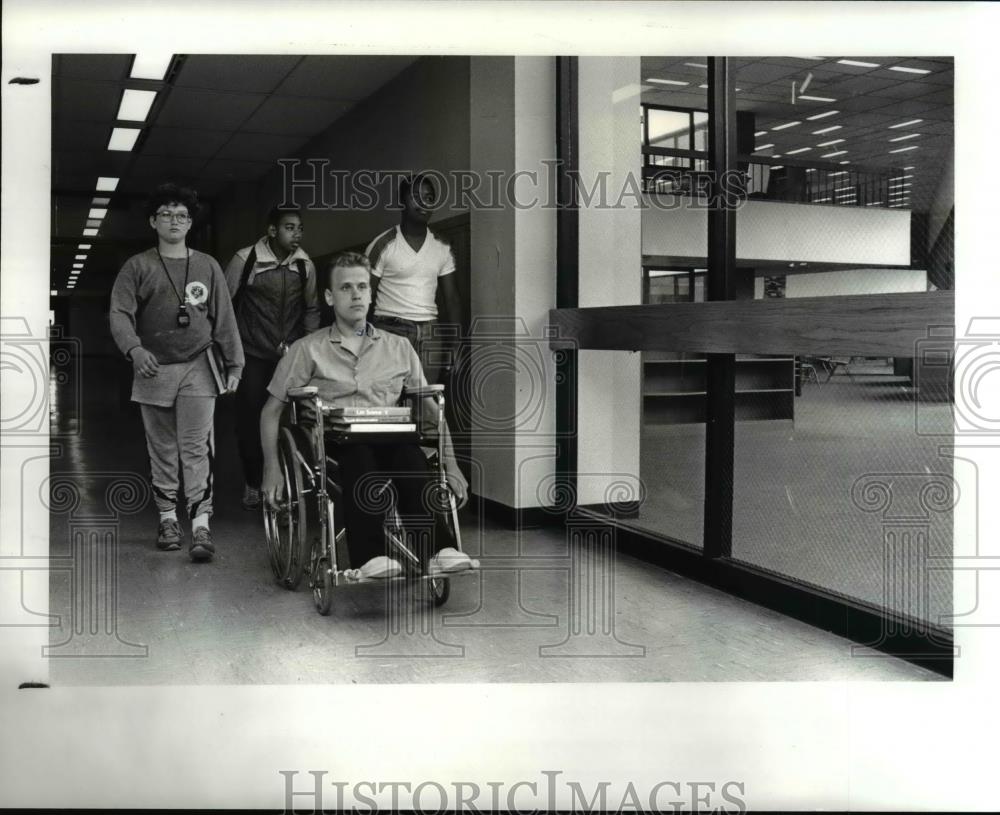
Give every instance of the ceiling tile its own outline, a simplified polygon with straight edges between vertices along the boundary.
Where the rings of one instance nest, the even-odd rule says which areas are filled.
[[[245,123],[242,129],[259,133],[311,136],[322,131],[352,107],[354,103],[332,100],[271,96]]]
[[[268,161],[285,156],[290,156],[303,142],[303,136],[289,136],[241,132],[234,135],[218,153],[218,158],[225,159]]]
[[[111,132],[111,125],[92,122],[72,121],[58,119],[53,122],[52,129],[52,149],[57,151],[88,152],[95,153],[106,150]]]
[[[177,181],[182,178],[187,184],[198,176],[205,164],[205,158],[141,155],[136,157],[131,169],[132,175],[163,179],[164,183],[169,180]]]
[[[231,131],[216,131],[156,126],[151,129],[142,147],[142,155],[153,155],[199,157],[207,157],[215,154],[233,135]]]
[[[53,74],[56,76],[79,79],[103,80],[116,81],[126,78],[131,62],[132,56],[125,54],[59,54],[54,56]]]
[[[278,88],[276,94],[357,101],[369,95],[418,59],[414,56],[338,56],[307,56]]]
[[[187,55],[173,85],[179,87],[255,93],[270,93],[279,85],[302,58],[298,56],[272,55]]]
[[[60,118],[87,121],[112,122],[116,117],[122,94],[122,90],[115,83],[59,78],[53,80],[53,114]]]
[[[220,158],[207,163],[200,173],[202,177],[210,179],[222,179],[232,182],[254,180],[275,167],[274,163],[263,161],[244,161]]]
[[[161,125],[190,128],[194,125],[209,130],[237,130],[266,97],[262,95],[221,92],[175,88],[170,93],[157,118],[157,124]]]

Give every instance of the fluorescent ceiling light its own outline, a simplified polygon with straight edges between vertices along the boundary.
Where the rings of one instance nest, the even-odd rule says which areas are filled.
[[[923,119],[916,119],[900,123],[890,126],[890,129],[895,129],[905,127],[923,122]]]
[[[78,245],[78,250],[88,250],[90,249],[92,245],[90,244],[82,244],[82,243]]]
[[[909,151],[914,149],[918,149],[919,145],[912,145],[907,147],[899,148],[889,151],[890,155],[891,154]]]
[[[820,135],[835,131],[835,130],[842,129],[843,126],[839,125],[831,126],[813,132],[813,135]]]
[[[807,175],[809,173],[815,172],[815,168],[807,168],[806,171]]]
[[[755,132],[754,136],[757,137],[764,135],[769,131],[763,130],[761,131]]]
[[[792,121],[794,122],[789,122],[772,128],[773,131],[783,130],[784,129],[799,125],[802,122],[796,121]]]
[[[808,95],[803,94],[799,94],[796,98],[802,100],[814,101],[819,102],[830,103],[838,101],[832,98]]]
[[[781,154],[774,154],[770,157],[773,158],[781,157]]]
[[[757,152],[758,151],[764,150],[766,149],[773,148],[774,144],[772,143],[768,143],[770,144],[761,145],[755,148]]]
[[[912,182],[907,182],[900,184],[896,185],[896,189],[898,190],[902,190],[904,189],[912,186]]]
[[[91,219],[86,221],[86,226],[90,228],[99,228],[101,225],[101,219]]]
[[[80,261],[84,261],[88,258],[86,254],[79,254],[74,256],[74,260]]]
[[[124,89],[117,116],[118,120],[135,121],[144,122],[157,95],[155,91],[128,89]]]
[[[824,154],[820,157],[824,158],[828,158],[846,154],[847,150],[841,150],[839,151],[835,151],[830,153]]]
[[[813,203],[819,203],[832,201],[830,197],[823,197],[825,198],[813,199]]]
[[[97,181],[96,190],[101,191],[114,192],[119,182],[119,178],[109,177],[99,177]]]
[[[881,67],[881,64],[869,62],[847,59],[841,59],[836,61],[841,64],[859,67],[865,67],[872,68]]]
[[[107,206],[110,202],[111,199],[107,197],[95,197],[92,201],[92,206]]]
[[[836,144],[841,143],[845,141],[842,137],[841,139],[837,139],[818,144],[817,147],[823,147],[832,146]]]
[[[786,151],[786,155],[793,155],[804,152],[809,151],[813,148],[810,147],[804,147]]]
[[[668,85],[679,86],[688,86],[690,83],[686,81],[652,78],[647,78],[646,81],[651,83]]]
[[[883,205],[884,202],[878,201],[880,202],[871,202],[866,204],[865,206],[879,206]]]
[[[74,263],[72,266],[73,269],[81,269],[83,268],[83,264],[81,263]]]
[[[907,174],[905,175],[899,176],[895,179],[893,179],[893,181],[905,179],[915,177],[911,174]]]
[[[50,291],[50,296],[57,296],[58,294],[58,290],[54,289],[53,289],[51,290]]]
[[[89,210],[88,218],[97,219],[103,219],[107,214],[108,210],[105,208],[93,208]]]
[[[842,166],[843,165],[851,163],[850,160],[843,160],[839,162]]]
[[[690,67],[703,68],[707,69],[707,64],[687,62],[683,65]]]
[[[705,84],[700,84],[698,87],[701,89],[707,89],[709,85]]]
[[[926,69],[922,69],[902,66],[893,66],[888,69],[891,70],[901,72],[919,74],[928,74],[932,72]]]
[[[773,170],[783,169],[784,167],[784,165],[775,165],[770,168]]]
[[[150,52],[136,54],[134,59],[130,76],[136,79],[163,80],[172,61],[173,55],[169,54]]]
[[[916,133],[912,133],[898,137],[893,138],[888,141],[892,142],[897,142],[913,138],[918,137],[922,134]]]
[[[124,128],[114,127],[112,132],[107,149],[113,151],[131,151],[134,147],[141,130],[136,128]]]
[[[833,110],[807,117],[808,120],[813,121],[827,117],[839,113],[839,110]]]
[[[834,177],[842,175],[848,174],[849,171],[845,170],[843,171],[839,171],[831,173],[829,173],[829,177]]]
[[[96,236],[98,233],[98,229],[90,228],[85,228],[82,232],[83,236],[88,237]]]

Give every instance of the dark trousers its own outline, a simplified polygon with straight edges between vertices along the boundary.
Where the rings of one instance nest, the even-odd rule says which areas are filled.
[[[339,480],[343,496],[340,506],[341,519],[346,523],[348,547],[352,567],[359,568],[374,556],[387,555],[405,564],[405,556],[386,548],[383,524],[388,504],[388,495],[375,496],[387,476],[392,479],[397,499],[397,507],[407,534],[404,539],[408,548],[419,556],[422,568],[432,554],[454,544],[448,524],[434,505],[433,477],[423,451],[416,444],[368,444],[352,443],[330,446],[330,453],[340,466]]]
[[[263,472],[263,457],[260,432],[260,416],[268,395],[267,389],[279,359],[267,360],[247,355],[245,365],[236,395],[236,427],[239,452],[243,467],[245,481],[250,486],[260,488]]]

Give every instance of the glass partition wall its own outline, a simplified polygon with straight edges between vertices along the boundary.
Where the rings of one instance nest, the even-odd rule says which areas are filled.
[[[607,94],[605,116],[640,123],[635,172],[641,177],[642,213],[633,273],[641,282],[633,302],[674,315],[693,332],[676,340],[623,329],[618,347],[595,315],[595,335],[624,367],[640,347],[635,401],[619,398],[607,407],[639,412],[636,464],[645,492],[631,513],[591,505],[589,511],[609,513],[642,554],[678,566],[684,548],[702,553],[692,571],[793,614],[809,601],[826,615],[865,619],[877,629],[902,620],[929,655],[928,666],[948,672],[953,486],[947,438],[920,434],[917,413],[934,413],[935,426],[948,426],[952,405],[948,369],[921,367],[916,349],[898,340],[916,335],[899,297],[924,294],[933,308],[924,329],[953,321],[951,301],[926,293],[953,289],[953,251],[951,60],[944,59],[759,58],[725,61],[727,85],[709,78],[723,63],[700,56],[634,60],[632,83],[623,80]],[[822,326],[836,314],[884,307],[858,319],[857,338],[899,319],[900,328],[884,350],[860,338],[856,352],[843,326],[831,327],[829,349],[814,341],[765,342],[718,319],[713,309],[700,324],[697,309],[719,300],[747,301],[738,312],[749,326],[768,308],[780,330],[786,315]],[[713,208],[736,213],[723,296],[709,296],[713,245],[727,238],[709,234]],[[727,139],[731,164],[726,185],[714,175],[712,139]],[[586,249],[580,244],[580,307],[628,304],[587,296]],[[607,127],[581,108],[578,127],[582,144],[589,129]],[[728,91],[728,110],[708,92],[713,81]],[[761,600],[771,587],[791,588],[784,600]],[[719,381],[710,371],[721,355],[730,372]],[[586,411],[580,418],[580,446],[587,444]],[[711,345],[724,335],[731,357]],[[719,416],[731,415],[729,435],[719,425]],[[703,347],[691,347],[692,335],[705,336]],[[726,122],[712,120],[720,109],[730,112]],[[705,518],[714,519],[706,542]]]

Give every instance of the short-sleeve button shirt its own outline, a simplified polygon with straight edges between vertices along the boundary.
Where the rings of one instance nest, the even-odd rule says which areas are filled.
[[[419,358],[406,338],[367,325],[362,345],[357,356],[344,345],[335,323],[328,328],[314,332],[296,341],[279,361],[267,391],[282,402],[289,402],[288,391],[296,387],[317,386],[320,398],[327,404],[343,407],[382,407],[398,404],[403,387],[413,388],[427,385]]]

